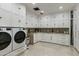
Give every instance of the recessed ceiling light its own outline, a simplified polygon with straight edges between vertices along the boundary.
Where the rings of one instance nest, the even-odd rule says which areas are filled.
[[[37,3],[32,3],[34,5]]]
[[[42,13],[44,13],[44,11],[39,11]]]
[[[43,15],[44,13],[44,11],[40,11],[40,14]]]
[[[59,9],[62,10],[63,8],[63,6],[59,6]]]

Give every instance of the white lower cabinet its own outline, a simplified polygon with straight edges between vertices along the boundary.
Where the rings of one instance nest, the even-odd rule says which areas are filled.
[[[43,41],[50,42],[51,41],[50,38],[51,40],[51,35],[48,33],[43,33],[42,37]]]
[[[70,45],[70,36],[67,34],[52,34],[52,43],[64,44],[65,45]]]
[[[60,38],[59,35],[55,34],[52,34],[52,41],[50,42],[54,43],[58,43]]]
[[[38,42],[40,39],[40,37],[38,33],[34,33],[33,37],[34,35],[34,43]]]
[[[34,35],[34,42],[41,41],[53,43],[66,45],[70,45],[70,36],[67,34],[58,34],[52,33],[54,34],[50,33],[52,34],[48,33],[37,33],[35,34]]]
[[[34,33],[34,42],[41,41],[50,42],[51,40],[50,41],[51,37],[50,34],[46,33]]]

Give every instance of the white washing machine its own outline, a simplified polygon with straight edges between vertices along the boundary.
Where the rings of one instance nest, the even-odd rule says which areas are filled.
[[[26,43],[26,33],[24,28],[14,28],[12,29],[13,31],[13,50],[20,49],[18,48],[25,47],[26,46],[25,41]]]
[[[0,28],[0,56],[5,55],[11,52],[12,50],[12,29],[10,28]]]

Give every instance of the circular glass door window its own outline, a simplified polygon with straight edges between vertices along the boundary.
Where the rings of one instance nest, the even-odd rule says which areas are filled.
[[[11,41],[11,35],[8,33],[4,32],[0,32],[0,50],[2,50],[6,48],[10,45]]]
[[[25,33],[23,31],[18,31],[15,35],[14,37],[14,41],[17,43],[22,43],[25,39]]]

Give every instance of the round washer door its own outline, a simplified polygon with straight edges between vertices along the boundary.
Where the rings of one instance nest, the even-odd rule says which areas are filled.
[[[24,42],[25,38],[25,33],[23,31],[19,31],[15,34],[14,39],[14,40],[16,43],[20,43]]]
[[[9,46],[11,42],[11,35],[9,33],[5,32],[0,32],[0,50],[3,50]]]

